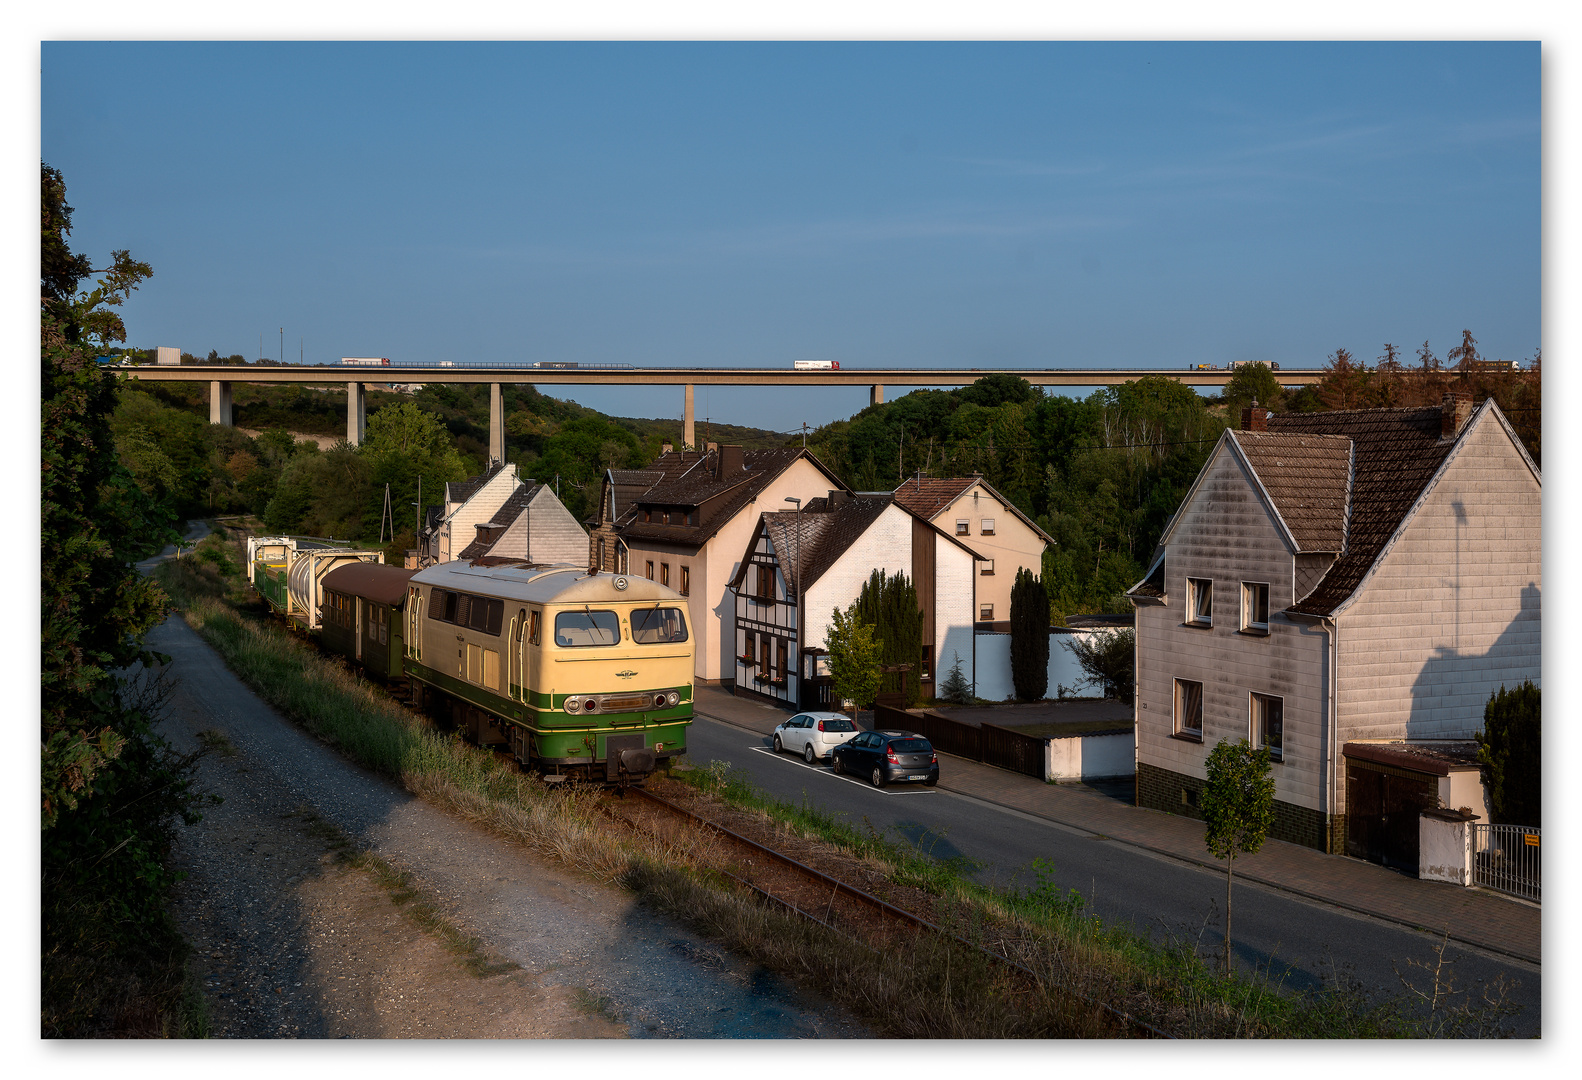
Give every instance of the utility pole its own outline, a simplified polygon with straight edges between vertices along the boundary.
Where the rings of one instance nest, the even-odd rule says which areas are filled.
[[[795,703],[799,706],[803,697],[801,679],[801,652],[804,621],[802,615],[802,606],[800,602],[802,586],[802,572],[800,562],[800,515],[802,499],[794,497],[786,497],[784,501],[795,504],[796,508],[794,530],[793,562],[795,577],[795,590],[792,596],[796,611],[796,629],[794,661],[797,667],[797,690]]]
[[[382,511],[380,545],[384,545],[385,529],[386,520],[389,522],[391,539],[394,540],[394,532],[393,509],[391,498],[390,484],[386,482],[385,486],[384,503]]]
[[[283,327],[279,328],[280,338],[280,361],[283,367]]]

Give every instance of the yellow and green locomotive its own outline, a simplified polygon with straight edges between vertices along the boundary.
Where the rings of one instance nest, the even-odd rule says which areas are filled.
[[[552,777],[581,777],[617,782],[639,780],[684,752],[693,708],[693,641],[687,624],[684,597],[653,581],[570,566],[478,565],[457,561],[418,570],[408,582],[403,615],[403,665],[418,703],[433,711],[443,710],[479,744],[506,744],[519,761]]]

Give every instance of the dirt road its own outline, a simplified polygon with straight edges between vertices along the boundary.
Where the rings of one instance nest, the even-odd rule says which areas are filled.
[[[403,790],[346,762],[258,701],[178,617],[150,634],[149,647],[170,654],[180,682],[163,729],[181,750],[211,745],[200,771],[204,787],[225,799],[179,838],[176,859],[189,876],[178,888],[176,913],[194,946],[217,1037],[335,1038],[866,1037],[839,1010],[635,905],[625,893],[581,879],[425,804]],[[348,840],[406,874],[417,893],[463,934],[474,936],[499,973],[474,976],[435,934],[421,929],[372,872],[349,867],[335,852]]]

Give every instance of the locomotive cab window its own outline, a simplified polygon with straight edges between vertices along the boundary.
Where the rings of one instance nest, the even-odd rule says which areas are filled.
[[[557,613],[555,617],[555,645],[569,648],[611,646],[618,644],[620,639],[619,620],[615,612],[607,610],[591,610],[587,611],[566,611]]]
[[[631,614],[631,628],[633,641],[638,644],[677,643],[687,641],[687,625],[681,609],[673,607],[634,610]]]

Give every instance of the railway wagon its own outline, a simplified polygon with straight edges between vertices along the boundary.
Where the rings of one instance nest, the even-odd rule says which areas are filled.
[[[361,665],[369,675],[388,682],[404,676],[404,607],[409,581],[416,571],[377,563],[348,562],[330,571],[321,581],[324,597],[320,638],[325,648]]]
[[[250,583],[276,613],[311,630],[321,629],[322,579],[339,566],[349,563],[383,563],[382,552],[349,547],[342,542],[319,538],[277,536],[273,537],[249,537],[248,542],[248,572]]]
[[[617,782],[640,780],[684,751],[693,711],[693,642],[686,619],[686,600],[669,588],[644,578],[589,572],[585,567],[528,565],[477,566],[450,561],[415,572],[406,590],[403,664],[418,702],[432,711],[445,711],[471,738],[483,745],[506,744],[519,761],[552,779],[576,777]]]

